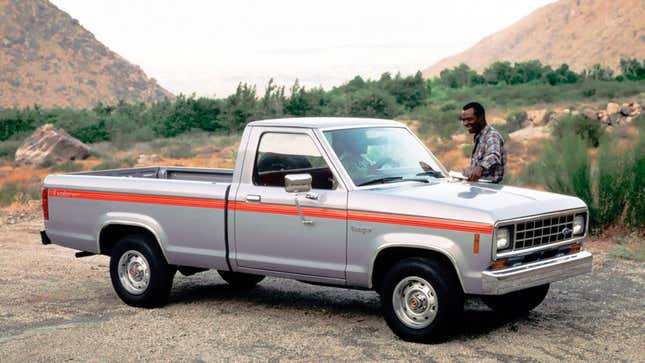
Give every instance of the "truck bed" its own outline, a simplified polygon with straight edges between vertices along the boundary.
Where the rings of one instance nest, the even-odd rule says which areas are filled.
[[[47,190],[49,217],[45,222],[47,234],[53,243],[82,251],[100,253],[99,241],[102,229],[113,224],[135,226],[146,226],[158,240],[166,257],[171,264],[210,268],[226,268],[226,244],[225,221],[227,191],[233,179],[233,170],[220,169],[155,166],[49,175],[45,180],[44,186]]]
[[[130,168],[69,173],[69,175],[102,176],[124,177],[135,178],[148,178],[161,179],[180,180],[203,181],[218,183],[231,183],[233,175],[233,169],[198,168],[167,166],[156,166],[152,167],[148,167]]]

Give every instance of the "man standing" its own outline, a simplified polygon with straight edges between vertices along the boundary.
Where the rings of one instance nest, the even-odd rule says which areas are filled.
[[[504,176],[506,160],[506,153],[503,139],[499,132],[489,125],[487,125],[484,107],[479,103],[473,102],[465,105],[462,110],[461,120],[469,133],[474,134],[474,143],[471,160],[470,168],[463,173],[468,177],[468,181],[476,181],[483,179],[496,183],[501,183]]]

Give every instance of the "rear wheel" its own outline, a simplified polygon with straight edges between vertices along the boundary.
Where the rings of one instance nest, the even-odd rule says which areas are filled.
[[[244,289],[248,289],[252,288],[260,282],[265,278],[265,276],[236,272],[218,270],[219,275],[229,284],[235,287]]]
[[[131,235],[123,238],[117,242],[111,254],[110,267],[110,274],[113,287],[122,301],[131,306],[152,308],[162,306],[166,303],[169,296],[176,268],[167,264],[163,255],[154,242],[144,235]]]
[[[482,299],[484,303],[496,312],[505,313],[511,313],[518,314],[525,313],[535,308],[542,303],[548,292],[550,285],[546,284],[544,285],[538,286],[497,296],[483,296]]]
[[[381,298],[386,322],[393,332],[401,338],[410,341],[437,341],[445,338],[451,332],[455,322],[463,308],[463,293],[454,273],[441,263],[435,260],[420,258],[407,258],[396,263],[386,274],[382,285]]]

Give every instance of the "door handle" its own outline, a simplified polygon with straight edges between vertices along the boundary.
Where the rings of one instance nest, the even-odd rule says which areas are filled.
[[[306,192],[305,198],[312,200],[318,200],[319,198],[319,194],[315,192],[308,192],[307,194]]]
[[[247,195],[246,198],[247,201],[250,202],[260,202],[261,200],[261,196],[259,195]]]

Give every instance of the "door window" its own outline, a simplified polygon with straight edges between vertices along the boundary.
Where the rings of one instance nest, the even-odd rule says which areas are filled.
[[[312,189],[335,189],[333,174],[315,144],[308,135],[288,133],[265,133],[261,137],[254,167],[253,178],[254,185],[284,187],[284,177],[288,174],[306,173],[312,175]]]

